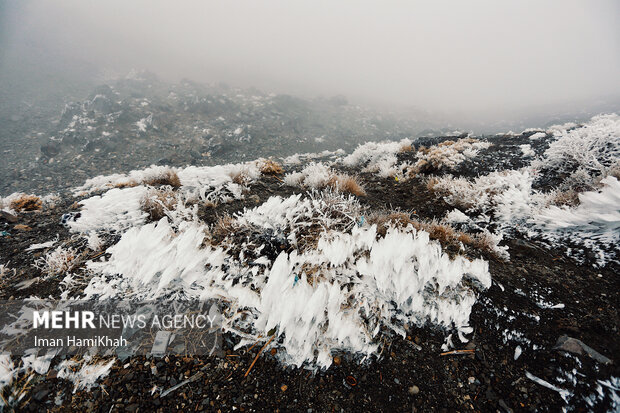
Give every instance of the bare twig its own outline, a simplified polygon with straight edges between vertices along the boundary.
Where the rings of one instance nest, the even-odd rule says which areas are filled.
[[[275,335],[272,335],[271,337],[259,351],[252,363],[246,372],[244,376],[245,377],[247,377],[249,373],[258,359],[260,355],[263,351],[273,339],[274,339]]]
[[[475,349],[465,349],[461,350],[456,350],[445,352],[440,354],[440,356],[452,355],[465,354],[470,354],[475,353]]]

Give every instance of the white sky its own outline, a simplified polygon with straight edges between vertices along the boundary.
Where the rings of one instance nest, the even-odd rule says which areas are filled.
[[[313,96],[344,94],[354,99],[413,106],[430,110],[482,113],[486,111],[502,112],[534,105],[563,103],[620,94],[620,0],[550,1],[507,0],[453,1],[290,1],[204,1],[113,0],[97,1],[69,0],[44,0],[25,4],[2,36],[0,47],[31,47],[32,41],[63,58],[84,60],[106,70],[125,71],[133,67],[147,69],[169,78],[188,78],[209,82],[223,81],[240,86],[255,86],[265,90]]]

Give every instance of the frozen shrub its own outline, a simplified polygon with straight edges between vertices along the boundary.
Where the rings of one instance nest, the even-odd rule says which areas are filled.
[[[544,178],[547,174],[562,175],[568,175],[565,181],[565,185],[572,186],[572,181],[577,180],[583,181],[583,171],[591,184],[598,177],[604,177],[608,175],[617,167],[617,163],[620,158],[620,116],[616,114],[594,116],[589,122],[580,127],[574,128],[559,128],[553,131],[556,138],[545,152],[542,158],[531,163],[533,168],[543,172],[538,178]],[[575,175],[576,170],[580,175]]]
[[[177,203],[177,199],[174,193],[169,190],[153,189],[148,191],[141,201],[141,209],[148,214],[151,221],[157,221],[166,216],[166,212],[173,209]]]
[[[134,187],[138,185],[138,184],[139,183],[132,179],[127,180],[123,181],[113,184],[113,187],[118,188],[125,188]]]
[[[264,160],[260,166],[260,172],[264,175],[278,175],[283,173],[284,171],[281,165],[278,163],[272,160]]]
[[[371,142],[358,146],[354,152],[343,159],[343,163],[347,166],[354,167],[363,167],[364,172],[375,173],[381,177],[404,176],[404,170],[409,164],[398,165],[398,160],[396,156],[402,149],[411,146],[412,142],[408,139],[404,139],[399,142]]]
[[[70,271],[78,265],[79,261],[77,253],[73,248],[67,248],[59,247],[43,256],[39,258],[35,261],[35,267],[41,270],[48,277],[55,277]]]
[[[0,286],[4,286],[7,281],[7,279],[11,277],[16,275],[16,269],[12,269],[7,266],[9,265],[1,264],[0,265]]]
[[[180,179],[175,171],[171,169],[167,169],[160,174],[155,176],[149,177],[143,180],[143,183],[149,185],[154,186],[165,185],[170,186],[174,188],[179,188],[181,185]]]
[[[473,180],[469,180],[465,178],[455,178],[449,175],[438,177],[431,177],[427,182],[427,188],[443,198],[448,204],[460,207],[469,211],[485,214],[493,212],[500,222],[508,222],[514,219],[523,219],[530,215],[533,195],[532,187],[532,178],[527,170],[506,170],[508,171],[493,172],[487,175],[478,177]]]
[[[476,156],[479,150],[487,148],[492,144],[471,138],[463,138],[456,141],[449,140],[440,143],[429,148],[424,147],[420,147],[417,153],[417,161],[409,170],[409,174],[413,175],[424,172],[436,171],[443,169],[453,169],[459,164],[468,158],[472,158]]]
[[[548,199],[547,206],[555,205],[556,206],[564,206],[573,207],[579,205],[579,196],[578,196],[580,192],[573,189],[561,191],[560,190],[552,191],[549,195]]]
[[[322,163],[311,163],[300,172],[295,172],[285,175],[284,182],[290,186],[299,186],[307,188],[316,189],[330,188],[336,191],[350,193],[359,196],[365,196],[366,192],[359,183],[356,177],[343,173],[338,173]]]

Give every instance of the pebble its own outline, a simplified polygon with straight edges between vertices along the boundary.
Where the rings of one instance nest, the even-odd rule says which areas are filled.
[[[419,387],[415,385],[409,387],[408,392],[412,395],[417,395],[420,391]]]

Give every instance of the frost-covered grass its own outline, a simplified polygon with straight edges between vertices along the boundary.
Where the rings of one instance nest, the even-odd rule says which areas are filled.
[[[363,172],[374,173],[381,177],[392,177],[405,178],[424,172],[453,169],[467,159],[475,157],[481,149],[489,148],[490,143],[471,138],[462,138],[455,141],[449,140],[430,147],[419,147],[416,151],[410,139],[404,139],[398,142],[370,142],[359,146],[354,152],[343,159],[344,165],[351,167],[361,167]],[[412,164],[408,162],[399,162],[397,154],[404,152],[415,152],[416,163]]]
[[[14,213],[24,211],[32,211],[41,209],[43,203],[42,199],[38,196],[31,194],[26,194],[21,192],[19,193],[14,193],[4,198],[0,197],[0,210],[6,211],[10,213]]]
[[[490,143],[471,138],[463,138],[455,141],[449,140],[427,148],[420,147],[416,155],[417,161],[410,170],[410,174],[416,174],[422,172],[444,170],[451,170],[464,161],[469,158],[474,158],[481,149],[485,149],[492,145]]]
[[[283,181],[290,186],[296,186],[311,189],[317,189],[330,188],[341,192],[350,193],[359,196],[365,196],[366,193],[356,177],[343,173],[339,173],[321,162],[317,163],[312,162],[299,172],[293,172],[286,175]]]
[[[522,169],[494,172],[473,179],[457,178],[447,175],[428,179],[428,188],[443,198],[449,204],[460,207],[468,213],[476,223],[485,227],[492,224],[499,228],[500,233],[508,235],[515,230],[530,237],[541,237],[554,244],[567,242],[594,252],[598,265],[604,265],[612,260],[617,261],[619,256],[618,241],[620,237],[620,188],[617,177],[620,158],[620,117],[614,114],[594,117],[590,122],[580,127],[569,125],[571,129],[553,128],[556,139],[542,157],[533,161],[530,166]],[[550,175],[565,177],[554,190],[543,192],[532,189],[536,180],[545,179]],[[570,250],[566,252],[579,258],[583,254],[579,250]]]
[[[548,171],[558,175],[566,174],[570,176],[564,182],[564,187],[577,186],[585,187],[589,185],[591,189],[597,177],[604,177],[620,165],[620,116],[616,114],[594,116],[591,121],[580,127],[573,127],[573,129],[554,129],[553,133],[556,140],[552,142],[541,159],[535,160],[532,164],[532,169],[540,171]]]
[[[60,246],[37,259],[34,264],[36,268],[40,269],[44,273],[46,277],[52,278],[63,274],[72,270],[79,262],[79,255],[75,249],[71,248],[65,248]]]
[[[263,204],[227,219],[225,223],[209,226],[192,219],[172,223],[167,218],[127,230],[116,245],[107,250],[112,255],[108,261],[90,263],[89,268],[95,275],[85,291],[87,297],[134,297],[144,299],[164,295],[223,299],[228,305],[224,329],[242,337],[242,343],[269,337],[268,332],[275,331],[276,339],[272,342],[284,350],[278,353],[283,363],[325,368],[331,364],[333,352],[346,350],[365,358],[376,354],[386,330],[404,335],[404,325],[434,325],[464,333],[470,332],[468,321],[477,288],[487,288],[490,284],[487,262],[479,259],[470,260],[458,255],[452,258],[443,250],[439,242],[431,240],[428,233],[413,227],[383,227],[381,236],[376,226],[363,221],[362,209],[355,199],[337,193],[323,192],[304,197],[296,194],[288,198],[272,197]]]
[[[344,165],[351,167],[363,167],[363,171],[375,173],[382,177],[399,176],[403,176],[407,165],[399,165],[396,154],[404,147],[413,143],[410,139],[404,139],[398,142],[370,142],[359,146],[354,152],[343,159]]]

